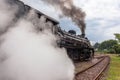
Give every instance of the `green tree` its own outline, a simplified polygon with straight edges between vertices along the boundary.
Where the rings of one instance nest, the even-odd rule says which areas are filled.
[[[99,50],[98,49],[100,45],[100,43],[96,42],[93,47],[94,47],[95,50]]]
[[[109,52],[110,53],[114,53],[115,52],[114,47],[114,46],[118,44],[116,40],[114,40],[110,39],[112,40],[107,40],[102,42],[99,47],[99,50],[102,51]]]
[[[120,44],[118,44],[113,47],[115,51],[115,53],[120,54]]]
[[[113,34],[115,35],[115,37],[119,42],[120,44],[120,34],[118,33]]]
[[[114,33],[116,40],[117,38],[118,44],[114,46],[114,49],[116,53],[120,54],[120,34],[119,33],[115,33],[115,35]]]

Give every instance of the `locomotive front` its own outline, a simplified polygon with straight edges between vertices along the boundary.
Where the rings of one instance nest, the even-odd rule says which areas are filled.
[[[61,37],[60,35],[60,40],[58,44],[60,47],[64,47],[67,51],[69,57],[74,61],[78,61],[89,60],[93,58],[94,54],[94,49],[91,45],[89,40],[88,39],[88,38],[82,36],[84,35],[76,35],[76,32],[73,30],[71,30],[67,32],[63,30],[60,29],[62,28],[59,28],[58,33],[62,35]]]

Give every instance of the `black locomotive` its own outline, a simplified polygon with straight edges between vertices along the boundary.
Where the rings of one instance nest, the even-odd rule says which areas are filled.
[[[22,2],[21,1],[13,0],[10,1],[8,0],[9,2],[13,4],[13,3],[17,4],[19,8],[19,12],[16,15],[17,19],[19,17],[23,17],[21,16],[28,14],[30,10],[34,10],[39,19],[44,18],[45,23],[50,23],[51,25],[50,27],[53,34],[55,34],[58,38],[59,36],[59,40],[56,41],[59,47],[64,47],[66,50],[69,57],[74,61],[89,60],[92,58],[93,58],[94,54],[94,50],[90,43],[90,42],[85,36],[85,34],[77,35],[76,36],[76,32],[73,30],[71,30],[67,32],[61,29],[59,25],[59,22],[52,18],[39,11],[35,9],[30,6],[26,5]],[[41,28],[40,30],[42,30]]]
[[[89,40],[85,37],[82,35],[76,35],[76,32],[73,30],[67,31],[69,32],[64,31],[59,28],[58,32],[57,32],[60,38],[59,42],[58,40],[58,44],[61,48],[62,47],[66,48],[68,55],[73,61],[78,61],[89,60],[93,58],[94,56],[94,49],[91,45]]]

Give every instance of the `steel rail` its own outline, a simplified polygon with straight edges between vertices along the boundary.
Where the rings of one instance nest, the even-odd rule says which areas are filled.
[[[97,75],[93,80],[100,80],[101,77],[103,72],[105,72],[105,71],[108,67],[110,64],[110,57],[106,56],[107,59],[108,57],[108,62]]]
[[[102,73],[105,72],[105,71],[108,67],[110,63],[110,57],[108,56],[102,56],[100,57],[96,57],[98,58],[102,58],[102,59],[88,68],[81,71],[77,73],[76,72],[75,79],[76,80],[77,80],[77,76],[78,76],[91,68],[97,65],[101,62],[107,58],[108,58],[108,62],[107,63],[102,69],[92,80],[100,80],[101,76],[102,78]]]
[[[96,63],[89,67],[75,74],[75,80],[77,80],[76,77],[77,76],[81,74],[91,68],[95,66],[105,59],[105,57],[103,56],[101,57],[97,57],[102,59],[100,60]]]

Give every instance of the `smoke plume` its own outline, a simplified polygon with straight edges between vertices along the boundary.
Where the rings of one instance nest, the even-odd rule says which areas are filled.
[[[46,23],[43,16],[40,20],[38,17],[35,12],[35,10],[30,10],[28,14],[24,14],[22,17],[18,18],[19,17],[14,14],[18,14],[20,10],[22,7],[20,6],[14,5],[18,7],[15,7],[10,10],[6,6],[6,5],[11,7],[13,4],[6,2],[10,0],[0,0],[0,4],[2,4],[2,6],[1,6],[3,11],[0,11],[0,20],[2,20],[1,17],[3,18],[7,18],[2,22],[7,24],[0,24],[2,29],[6,29],[5,25],[10,27],[0,36],[0,80],[73,80],[74,76],[74,67],[72,62],[68,57],[65,49],[63,47],[62,49],[57,46],[56,41],[57,40],[56,36],[52,33],[50,29],[51,25],[50,23]],[[6,16],[1,15],[5,10]],[[9,26],[9,24],[5,22],[8,21],[10,24],[12,21],[12,25]],[[15,0],[11,0],[12,2],[17,1]],[[39,31],[39,29],[42,29],[42,31]],[[16,19],[15,20],[15,21],[12,20]]]
[[[79,8],[77,7],[73,4],[73,0],[41,0],[43,1],[54,6],[55,7],[57,7],[62,11],[63,15],[71,18],[74,23],[75,21],[76,25],[78,25],[80,27],[82,34],[85,34],[85,30],[86,26],[84,21],[85,17],[85,13]]]

